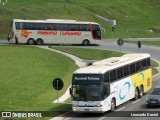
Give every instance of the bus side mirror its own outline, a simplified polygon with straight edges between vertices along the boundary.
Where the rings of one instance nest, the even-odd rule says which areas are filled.
[[[72,95],[72,90],[73,89],[69,88],[70,95]]]

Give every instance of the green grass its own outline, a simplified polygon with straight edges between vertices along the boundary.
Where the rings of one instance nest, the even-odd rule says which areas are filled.
[[[152,67],[152,75],[154,75],[158,73],[158,70],[156,68]]]
[[[52,18],[72,19],[84,21],[94,21],[100,23],[102,27],[106,29],[106,33],[102,35],[106,38],[118,38],[123,37],[121,38],[134,37],[159,37],[160,35],[160,22],[159,24],[160,15],[159,17],[160,11],[160,1],[158,0],[144,0],[146,1],[140,0],[103,0],[99,1],[87,0],[45,0],[11,0],[6,4],[4,6],[0,3],[0,38],[2,39],[6,38],[7,35],[9,31],[9,26],[11,19],[50,19],[48,18],[54,19]],[[116,20],[117,22],[114,33],[112,33],[111,27],[112,26],[102,22],[93,15],[92,12],[93,12],[111,20]],[[127,30],[128,28],[128,33],[126,32]],[[152,30],[152,32],[149,31]]]
[[[123,53],[117,52],[106,50],[89,49],[83,48],[67,47],[51,47],[51,48],[65,52],[72,54],[80,58],[84,59],[95,60],[99,60],[107,58],[116,56],[120,56],[124,54]]]
[[[159,65],[155,60],[151,60],[152,66],[153,67],[159,67]]]
[[[117,56],[122,56],[124,53],[117,52],[105,50],[91,49],[82,48],[68,47],[51,47],[51,48],[65,52],[72,54],[83,59],[97,60],[101,60],[107,58]],[[158,73],[158,70],[154,67],[158,67],[159,65],[156,61],[152,60],[151,59],[152,69],[152,73],[153,75]]]
[[[149,45],[160,46],[160,41],[141,41],[141,44],[144,45]],[[132,43],[137,44],[137,41],[125,41],[128,43]]]
[[[156,61],[152,60],[151,59],[152,69],[152,74],[154,75],[158,73],[158,69],[157,71],[156,67],[159,67],[159,65]]]
[[[9,111],[13,110],[20,111],[36,111],[34,110],[43,111],[62,111],[62,106],[64,111],[69,111],[67,110],[71,109],[71,105],[59,104],[53,104],[52,101],[56,99],[56,91],[52,86],[52,82],[54,78],[60,77],[64,82],[64,87],[59,93],[59,95],[62,95],[66,90],[71,83],[72,75],[73,71],[75,71],[78,67],[76,66],[74,61],[69,58],[54,52],[49,51],[38,48],[26,46],[0,46],[0,57],[1,55],[0,64],[0,100],[0,111],[9,110]]]

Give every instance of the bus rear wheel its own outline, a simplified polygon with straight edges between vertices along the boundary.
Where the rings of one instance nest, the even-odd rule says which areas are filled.
[[[30,45],[34,45],[35,44],[35,40],[33,38],[29,38],[31,39],[28,39],[27,44]]]
[[[36,40],[36,43],[37,45],[41,45],[45,42],[42,41],[44,40],[40,38]]]
[[[89,40],[85,39],[87,40],[84,40],[82,44],[85,46],[88,46],[90,44]]]
[[[139,94],[139,98],[141,98],[142,97],[144,93],[143,86],[140,86]]]

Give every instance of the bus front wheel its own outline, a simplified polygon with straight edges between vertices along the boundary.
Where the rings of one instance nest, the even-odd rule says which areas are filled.
[[[135,95],[134,99],[137,100],[139,95],[138,92],[138,88],[136,88],[135,91]]]
[[[35,44],[35,40],[33,38],[29,38],[31,39],[28,39],[27,44],[30,45],[34,45]]]
[[[85,46],[88,46],[90,44],[89,40],[85,39],[87,40],[84,40],[82,44]]]
[[[116,104],[114,99],[112,99],[111,104],[111,110],[109,111],[114,111],[116,107]]]
[[[36,44],[38,45],[42,45],[43,43],[43,39],[40,38],[36,40]]]

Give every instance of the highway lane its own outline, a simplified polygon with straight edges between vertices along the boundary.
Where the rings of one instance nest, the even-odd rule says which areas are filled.
[[[147,108],[145,104],[146,96],[148,94],[145,94],[142,98],[135,101],[133,100],[131,100],[127,102],[122,105],[118,106],[116,110],[114,111],[116,112],[107,112],[103,114],[89,113],[80,113],[74,116],[74,117],[69,116],[67,117],[66,115],[64,119],[67,120],[80,120],[84,119],[91,120],[107,120],[105,119],[110,120],[159,120],[160,118],[160,117],[125,117],[125,116],[126,113],[127,115],[128,113],[127,111],[139,111],[143,113],[144,111],[148,111],[149,112],[144,112],[147,113],[151,113],[150,111],[154,111],[156,113],[157,113],[156,111],[160,111],[160,107],[153,107]],[[156,80],[154,80],[153,83],[153,87],[157,85],[160,85],[160,79]],[[124,116],[124,117],[115,117],[113,116],[120,116],[120,114],[125,114],[122,116]],[[129,114],[130,115],[133,112],[129,112]]]
[[[117,41],[115,40],[105,40],[98,45],[100,46],[74,46],[72,47],[87,48],[92,48],[106,50],[120,51],[120,47],[117,45]],[[146,53],[150,53],[152,58],[152,59],[156,59],[156,60],[160,61],[160,47],[148,46],[142,44],[142,48],[139,51],[139,52]],[[136,44],[129,44],[125,42],[123,46],[121,48],[121,52],[130,53],[137,53],[138,51],[138,48]],[[0,40],[0,44],[2,45],[6,45],[9,44],[7,40]]]
[[[150,46],[142,45],[142,48],[140,48],[139,52],[144,53],[150,53],[151,57],[159,61],[160,61],[160,54],[159,56],[160,52],[160,47],[156,47]],[[107,41],[109,42],[104,42],[100,44],[99,48],[102,49],[106,49],[120,51],[120,47],[118,46],[116,41],[112,42],[114,41]],[[121,51],[124,52],[138,53],[138,48],[136,44],[132,44],[124,43],[125,44],[121,47]]]
[[[107,40],[105,41],[100,43],[99,46],[87,46],[87,47],[88,48],[92,48],[104,50],[107,50],[120,51],[120,47],[117,45],[117,41],[113,40],[111,41],[107,41]],[[139,51],[139,52],[144,53],[150,53],[150,54],[152,58],[152,59],[156,59],[156,60],[160,61],[160,54],[159,56],[160,52],[160,47],[149,46],[145,45],[142,44],[142,46]],[[125,42],[123,46],[121,48],[121,52],[128,53],[138,53],[138,48],[136,44],[130,44]],[[86,47],[82,46],[80,47],[85,48],[86,48]]]

